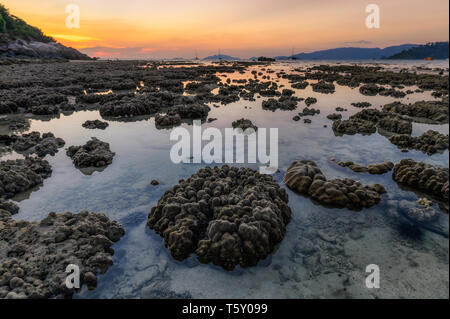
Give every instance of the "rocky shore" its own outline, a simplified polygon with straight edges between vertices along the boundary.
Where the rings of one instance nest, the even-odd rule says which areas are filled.
[[[86,212],[75,214],[69,212],[62,214],[50,213],[46,218],[39,222],[32,222],[11,219],[10,213],[0,208],[0,298],[15,299],[71,298],[76,290],[67,288],[65,283],[68,275],[65,271],[67,266],[71,264],[79,266],[80,272],[80,285],[86,285],[90,289],[94,289],[97,285],[97,274],[104,274],[113,263],[112,257],[114,250],[110,247],[124,235],[124,229],[118,224],[109,220],[105,215]]]
[[[0,162],[0,198],[11,198],[18,194],[31,189],[42,184],[43,180],[51,176],[52,170],[50,164],[45,160],[34,157],[27,157],[24,159],[8,160]]]
[[[90,57],[72,48],[67,47],[59,43],[51,42],[46,43],[38,41],[28,41],[19,39],[14,41],[8,41],[5,43],[0,42],[0,57],[19,59],[21,58],[32,59],[52,59],[75,60],[92,60]]]

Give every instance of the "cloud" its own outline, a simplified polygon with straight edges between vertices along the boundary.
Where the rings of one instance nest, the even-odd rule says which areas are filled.
[[[109,45],[104,46],[88,47],[79,48],[80,51],[90,56],[95,56],[105,58],[115,58],[119,55],[122,57],[139,59],[154,58],[164,56],[169,53],[177,54],[175,53],[178,52],[181,54],[186,54],[186,52],[181,52],[180,48],[174,47],[124,47]]]
[[[363,40],[360,40],[356,41],[352,41],[342,42],[345,44],[354,44],[369,45],[374,43],[371,41]]]
[[[140,51],[141,53],[145,53],[154,52],[158,50],[157,48],[141,48]]]
[[[68,35],[60,34],[50,34],[51,37],[58,39],[60,39],[73,42],[77,42],[94,41],[98,41],[99,39],[87,36]]]
[[[102,51],[98,51],[91,54],[95,57],[108,57],[121,55],[121,53],[119,52],[112,52]]]

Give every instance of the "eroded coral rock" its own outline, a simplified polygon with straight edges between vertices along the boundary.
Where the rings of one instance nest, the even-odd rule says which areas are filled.
[[[383,107],[383,111],[385,112],[408,116],[414,118],[421,118],[429,120],[440,123],[449,123],[449,106],[448,102],[434,101],[422,101],[411,104],[406,105],[399,102],[396,102],[388,104]]]
[[[147,225],[163,237],[166,245],[175,259],[183,260],[195,252],[202,263],[212,262],[217,265],[230,270],[239,265],[243,267],[254,266],[259,260],[264,259],[274,251],[285,235],[286,227],[290,220],[291,212],[288,206],[288,196],[286,191],[277,184],[273,177],[258,172],[248,168],[225,167],[203,168],[186,180],[181,180],[179,184],[166,192],[149,214]]]
[[[96,274],[104,274],[113,263],[112,256],[114,252],[111,247],[113,243],[118,241],[124,234],[123,228],[115,222],[108,219],[105,215],[86,212],[75,214],[69,213],[59,214],[51,213],[40,222],[30,222],[11,219],[9,213],[0,209],[0,249],[5,253],[0,253],[0,298],[31,298],[35,299],[48,298],[69,298],[74,294],[74,289],[68,289],[65,282],[68,275],[65,271],[69,264],[77,265],[80,270],[80,285],[86,284],[91,290],[96,286]]]
[[[347,135],[362,134],[367,134],[369,135],[374,133],[377,131],[376,127],[374,123],[370,121],[363,120],[356,118],[351,118],[347,120],[335,120],[332,127],[335,134],[338,135],[349,134]]]
[[[355,163],[351,161],[343,162],[339,162],[336,160],[331,160],[335,162],[340,166],[350,168],[352,171],[360,173],[365,172],[372,174],[384,174],[390,171],[394,168],[394,163],[390,162],[371,164],[366,167],[361,165],[355,164]]]
[[[233,129],[241,129],[244,131],[248,129],[252,129],[256,131],[258,129],[257,126],[252,123],[251,120],[243,118],[233,122],[232,125]]]
[[[89,129],[100,129],[104,130],[110,125],[106,122],[105,122],[98,120],[88,120],[82,124],[83,127]]]
[[[28,157],[24,159],[9,160],[0,162],[0,197],[6,198],[10,198],[17,194],[21,193],[41,184],[45,178],[47,178],[51,175],[52,171],[50,164],[45,160],[33,157]]]
[[[404,159],[394,167],[393,179],[399,183],[410,187],[416,190],[424,192],[434,196],[435,197],[440,200],[445,200],[446,196],[448,197],[449,168],[443,167],[437,167],[421,162],[417,162],[411,159]]]
[[[435,131],[430,130],[418,137],[407,135],[406,134],[394,135],[389,138],[390,142],[395,145],[402,149],[412,149],[419,150],[423,152],[431,155],[439,152],[443,152],[449,149],[449,136],[441,134]]]
[[[13,215],[18,213],[19,211],[19,207],[14,203],[10,201],[5,200],[0,197],[0,210],[2,210],[6,211],[10,214]]]
[[[170,114],[162,115],[158,114],[155,118],[155,123],[157,127],[172,127],[177,126],[181,124],[181,117],[177,114],[173,114],[175,115]]]
[[[70,157],[77,168],[96,167],[104,167],[112,163],[115,153],[111,151],[109,143],[103,142],[93,137],[92,139],[82,146],[73,146],[69,147],[66,154]]]
[[[349,179],[339,179],[327,180],[315,163],[311,161],[303,160],[297,162],[293,162],[287,171],[284,180],[287,186],[292,190],[316,200],[322,204],[341,208],[356,209],[367,208],[375,205],[379,203],[381,199],[380,194],[387,193],[382,185],[378,184],[365,186],[356,181]]]
[[[319,82],[311,84],[312,87],[314,92],[317,92],[327,94],[331,94],[335,92],[335,86],[333,83],[329,83],[324,81],[319,81]]]
[[[9,136],[5,135],[0,137],[0,143],[8,145],[12,147],[12,149],[19,153],[22,153],[27,155],[31,154],[35,154],[40,157],[44,157],[49,154],[53,156],[57,153],[59,149],[65,145],[65,141],[60,138],[56,138],[53,133],[46,133],[42,134],[38,132],[32,132],[27,134],[17,135],[14,134]]]
[[[381,118],[379,122],[378,123],[378,127],[386,131],[398,134],[406,134],[411,135],[412,131],[412,125],[411,121],[404,120],[398,117],[384,116],[386,117]]]

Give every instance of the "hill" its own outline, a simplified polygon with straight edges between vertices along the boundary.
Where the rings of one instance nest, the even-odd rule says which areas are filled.
[[[387,47],[383,49],[377,48],[369,48],[347,47],[324,50],[317,51],[309,53],[301,53],[288,57],[276,57],[276,59],[281,60],[291,59],[293,58],[299,60],[363,60],[380,59],[391,56],[398,53],[411,48],[419,46],[414,44],[403,44],[405,45],[393,46]]]
[[[436,42],[434,43],[429,43],[425,45],[421,45],[417,47],[407,49],[401,52],[388,57],[388,59],[424,59],[430,57],[434,59],[449,59],[449,42]]]
[[[214,56],[209,56],[203,59],[203,60],[208,61],[224,60],[225,61],[237,61],[241,59],[239,58],[226,55],[212,55]]]
[[[0,57],[23,58],[39,58],[62,59],[85,60],[91,59],[90,57],[72,48],[70,48],[58,43],[52,38],[45,35],[39,28],[29,25],[23,20],[11,14],[7,8],[0,4]]]
[[[29,25],[21,19],[15,16],[10,14],[8,9],[7,9],[0,3],[0,43],[3,42],[20,39],[28,41],[37,41],[45,43],[51,42],[55,42],[51,37],[45,36],[41,30],[35,27]]]

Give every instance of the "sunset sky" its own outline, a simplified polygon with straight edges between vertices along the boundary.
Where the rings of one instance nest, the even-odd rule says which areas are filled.
[[[219,47],[222,54],[240,57],[290,55],[294,47],[296,53],[344,46],[379,47],[408,43],[423,43],[435,41],[449,41],[449,0],[381,0],[377,1],[345,0],[220,0],[161,0],[0,0],[15,15],[40,28],[63,44],[74,47],[90,55],[108,58],[157,58],[194,57],[196,49],[200,57],[217,54]],[[381,29],[367,29],[365,23],[366,16],[365,7],[372,2],[380,7]],[[79,5],[81,12],[81,28],[69,30],[66,25],[66,6],[71,3]]]

